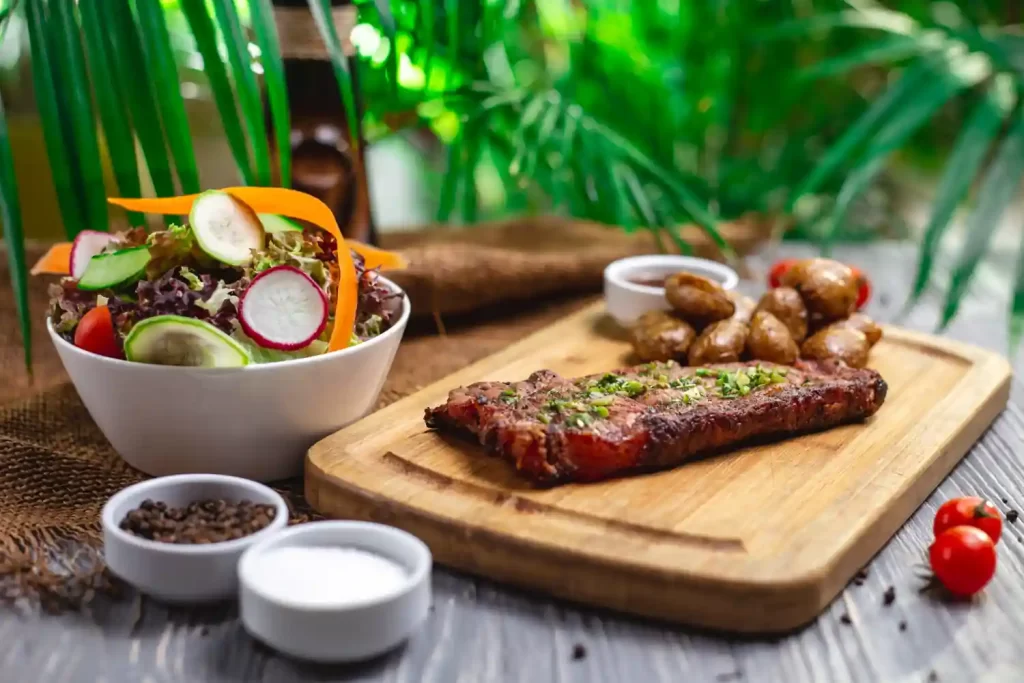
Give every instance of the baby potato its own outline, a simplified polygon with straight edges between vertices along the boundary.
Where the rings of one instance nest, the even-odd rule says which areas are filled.
[[[691,367],[713,363],[733,362],[738,360],[743,352],[749,333],[749,326],[739,321],[730,319],[716,322],[707,327],[697,338],[689,349],[688,360]]]
[[[849,367],[862,368],[866,365],[870,346],[864,332],[840,325],[830,325],[817,332],[805,341],[801,348],[801,354],[803,358],[822,360],[833,358],[844,361]]]
[[[726,294],[734,304],[735,310],[731,318],[749,325],[756,307],[756,302],[751,298],[735,291],[727,291]]]
[[[864,334],[870,346],[874,346],[882,337],[882,330],[872,319],[865,315],[860,313],[855,313],[847,318],[833,323],[834,326],[840,326],[858,330]]]
[[[666,299],[679,316],[699,328],[716,321],[728,318],[735,313],[735,305],[722,287],[718,283],[703,277],[685,272],[679,272],[667,278],[665,284]]]
[[[762,296],[755,312],[764,311],[771,314],[786,326],[795,342],[801,342],[806,338],[808,330],[808,312],[803,300],[797,290],[790,287],[779,287],[768,291]]]
[[[799,348],[787,326],[771,313],[761,309],[755,314],[751,323],[747,344],[747,350],[754,359],[789,365],[795,362],[799,356]]]
[[[801,296],[810,314],[817,314],[827,321],[845,318],[854,312],[858,293],[858,283],[854,272],[846,265],[830,259],[817,258],[799,261],[783,274],[781,281],[782,286],[794,288]]]
[[[643,361],[665,361],[673,359],[684,359],[697,334],[693,327],[686,322],[665,311],[650,311],[643,314],[630,329],[630,337],[636,353]]]

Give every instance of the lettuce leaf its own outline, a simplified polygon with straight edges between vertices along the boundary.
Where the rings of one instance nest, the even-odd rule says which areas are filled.
[[[255,252],[251,268],[253,275],[279,265],[290,265],[300,269],[308,275],[327,292],[331,291],[332,275],[327,262],[332,256],[325,252],[317,241],[299,232],[269,233],[265,250]]]
[[[179,274],[182,279],[186,282],[191,290],[196,291],[202,291],[204,288],[204,284],[199,275],[198,275],[188,267],[181,267]]]
[[[200,307],[215,315],[221,310],[225,302],[229,302],[236,311],[239,301],[239,297],[235,288],[238,284],[227,285],[221,281],[217,281],[214,289],[205,300],[201,299],[195,302],[195,305]],[[200,279],[200,292],[203,288],[203,284]]]
[[[152,257],[147,267],[147,277],[151,280],[156,280],[172,269],[177,266],[192,264],[192,254],[195,241],[191,230],[188,226],[172,225],[166,230],[153,232],[149,237],[147,243]]]
[[[199,246],[190,227],[179,225],[171,225],[168,229],[151,233],[146,242],[152,257],[146,269],[147,279],[154,280],[158,279],[171,270],[178,266],[204,270],[221,270],[224,266],[203,252]]]

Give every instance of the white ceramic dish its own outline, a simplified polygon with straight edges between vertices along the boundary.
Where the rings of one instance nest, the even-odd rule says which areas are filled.
[[[240,586],[240,614],[243,625],[251,635],[271,647],[292,657],[321,662],[343,662],[363,660],[387,652],[404,642],[425,620],[431,599],[431,554],[426,545],[414,536],[395,528],[371,523],[346,521],[342,522],[316,522],[293,527],[253,546],[243,555],[238,568]],[[394,593],[372,600],[353,603],[321,604],[315,606],[284,601],[261,590],[257,572],[260,561],[269,551],[286,546],[318,546],[355,548],[377,554],[400,565],[407,571],[408,581]],[[347,579],[343,576],[337,576],[339,582]]]
[[[644,277],[665,277],[676,272],[685,271],[716,281],[726,290],[732,290],[738,285],[739,277],[733,269],[723,264],[706,259],[676,255],[647,255],[620,259],[608,265],[604,272],[604,293],[609,314],[622,326],[627,327],[644,313],[653,310],[670,310],[664,295],[664,288],[638,284],[629,280]]]
[[[402,294],[402,312],[390,330],[355,347],[310,358],[229,369],[186,368],[132,363],[85,352],[59,337],[48,322],[48,329],[64,366],[84,404],[115,450],[132,466],[154,476],[199,472],[232,475],[265,482],[301,474],[305,451],[317,441],[363,417],[374,408],[402,338],[410,313],[409,299]],[[381,281],[396,293],[402,290],[382,276]]]
[[[288,507],[281,496],[266,486],[244,479],[219,475],[199,474],[155,478],[123,489],[108,500],[101,513],[106,563],[112,572],[145,593],[166,602],[177,603],[201,603],[235,598],[238,590],[237,566],[240,556],[252,545],[286,527],[289,515]],[[230,541],[200,545],[181,545],[157,542],[134,536],[120,529],[119,524],[126,514],[148,499],[180,508],[194,501],[211,498],[236,501],[247,499],[256,503],[273,504],[277,510],[274,520],[265,528],[249,536]]]

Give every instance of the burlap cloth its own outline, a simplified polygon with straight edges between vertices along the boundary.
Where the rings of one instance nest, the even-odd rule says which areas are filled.
[[[31,280],[34,374],[25,371],[5,258],[0,258],[0,521],[0,599],[41,598],[45,607],[73,607],[100,587],[109,587],[101,568],[99,512],[109,495],[145,477],[122,462],[92,421],[66,376],[43,326],[48,278]],[[415,314],[382,393],[379,405],[386,405],[550,323],[589,300],[600,291],[602,268],[617,257],[655,251],[654,241],[646,234],[629,235],[600,226],[549,219],[530,219],[469,230],[437,230],[384,237],[386,247],[400,249],[412,263],[409,270],[394,276],[410,295]],[[765,233],[756,223],[746,222],[727,227],[730,240],[741,252]],[[282,482],[279,487],[293,505],[293,522],[313,516],[301,497],[301,482]],[[711,245],[693,230],[697,253],[715,253]],[[30,260],[42,253],[43,246],[31,245]]]

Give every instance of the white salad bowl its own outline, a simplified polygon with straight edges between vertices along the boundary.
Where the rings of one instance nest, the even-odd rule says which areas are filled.
[[[164,366],[122,361],[86,352],[63,339],[48,322],[48,330],[65,368],[89,413],[116,451],[130,465],[153,476],[188,473],[215,473],[266,481],[301,475],[306,450],[315,442],[365,416],[374,408],[404,333],[410,313],[410,302],[398,286],[381,276],[380,282],[401,296],[401,310],[392,327],[375,338],[343,350],[308,358],[222,369]]]
[[[723,264],[707,259],[677,255],[645,255],[616,260],[607,266],[604,272],[604,294],[608,312],[622,327],[629,327],[643,314],[652,310],[667,310],[671,308],[665,298],[665,288],[640,284],[632,280],[639,278],[663,278],[678,272],[687,272],[707,278],[718,283],[727,291],[735,289],[739,282],[739,277],[735,270]]]

